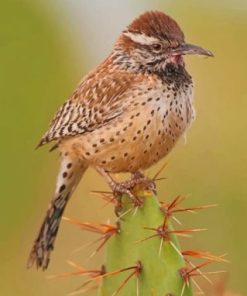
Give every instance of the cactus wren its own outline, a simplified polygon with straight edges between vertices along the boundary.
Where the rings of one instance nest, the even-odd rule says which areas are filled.
[[[72,95],[60,108],[52,121],[48,130],[42,138],[39,147],[54,140],[61,153],[61,167],[59,173],[54,197],[51,202],[44,220],[31,252],[28,263],[29,267],[36,263],[37,267],[46,269],[49,263],[50,253],[53,249],[55,240],[62,214],[71,195],[87,168],[91,166],[105,176],[113,190],[119,190],[124,189],[112,179],[108,173],[129,172],[134,175],[154,164],[169,153],[177,141],[190,125],[194,118],[193,97],[193,86],[191,77],[185,69],[183,55],[194,54],[212,56],[211,52],[200,47],[185,42],[183,33],[177,23],[171,18],[162,12],[155,11],[145,13],[133,21],[121,34],[109,56],[82,80]],[[126,188],[126,192],[131,196],[131,191]]]

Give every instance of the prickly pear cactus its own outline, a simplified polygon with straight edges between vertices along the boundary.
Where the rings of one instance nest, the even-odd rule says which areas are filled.
[[[105,271],[109,276],[104,277],[98,294],[99,296],[122,295],[135,296],[139,295],[144,296],[156,296],[181,295],[188,296],[192,295],[192,289],[189,280],[186,285],[181,273],[186,265],[185,261],[181,253],[178,241],[175,232],[172,228],[169,217],[165,217],[165,214],[155,195],[151,192],[145,191],[139,191],[137,195],[143,202],[142,206],[133,208],[127,197],[123,198],[117,233],[108,242],[106,253]]]

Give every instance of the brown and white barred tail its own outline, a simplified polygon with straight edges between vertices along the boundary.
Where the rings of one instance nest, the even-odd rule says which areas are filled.
[[[68,155],[62,159],[61,167],[58,175],[57,184],[54,197],[50,204],[44,220],[41,227],[32,249],[27,263],[27,267],[29,268],[36,264],[37,268],[47,269],[50,259],[50,253],[54,248],[54,244],[59,227],[62,216],[68,201],[72,193],[76,187],[87,167],[88,166],[78,159],[73,159]]]

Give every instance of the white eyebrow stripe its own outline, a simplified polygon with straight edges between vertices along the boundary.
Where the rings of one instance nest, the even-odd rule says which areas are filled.
[[[159,42],[159,40],[153,37],[148,36],[144,34],[134,33],[128,31],[126,32],[122,33],[133,41],[140,44],[145,45],[151,45],[155,43]]]

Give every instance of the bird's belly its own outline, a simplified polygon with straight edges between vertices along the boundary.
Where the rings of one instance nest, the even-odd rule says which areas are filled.
[[[127,132],[123,137],[111,144],[105,146],[104,149],[93,156],[90,161],[92,166],[101,166],[106,170],[113,173],[124,172],[134,172],[138,170],[148,168],[157,162],[169,153],[182,133],[183,133],[183,129],[179,130],[173,130],[173,125],[168,123],[166,128],[161,120],[160,125],[152,124],[143,131],[143,126],[139,129],[134,127]]]
[[[146,169],[168,154],[182,134],[183,134],[190,123],[190,117],[189,110],[191,105],[188,105],[188,98],[185,93],[179,96],[153,96],[152,100],[146,98],[145,105],[142,101],[123,116],[119,118],[110,124],[87,134],[77,137],[77,147],[80,147],[79,155],[88,161],[89,165],[102,167],[107,171],[115,173],[122,172],[134,172],[141,169]]]
[[[147,169],[168,154],[175,144],[171,138],[167,137],[165,139],[161,136],[157,136],[153,137],[151,136],[150,140],[143,140],[137,141],[135,145],[130,144],[122,148],[118,148],[113,147],[113,149],[103,154],[102,157],[104,163],[96,161],[98,166],[99,165],[103,166],[107,171],[115,173],[124,172],[135,172],[139,170]],[[118,156],[113,161],[112,155],[116,154],[116,150]]]

